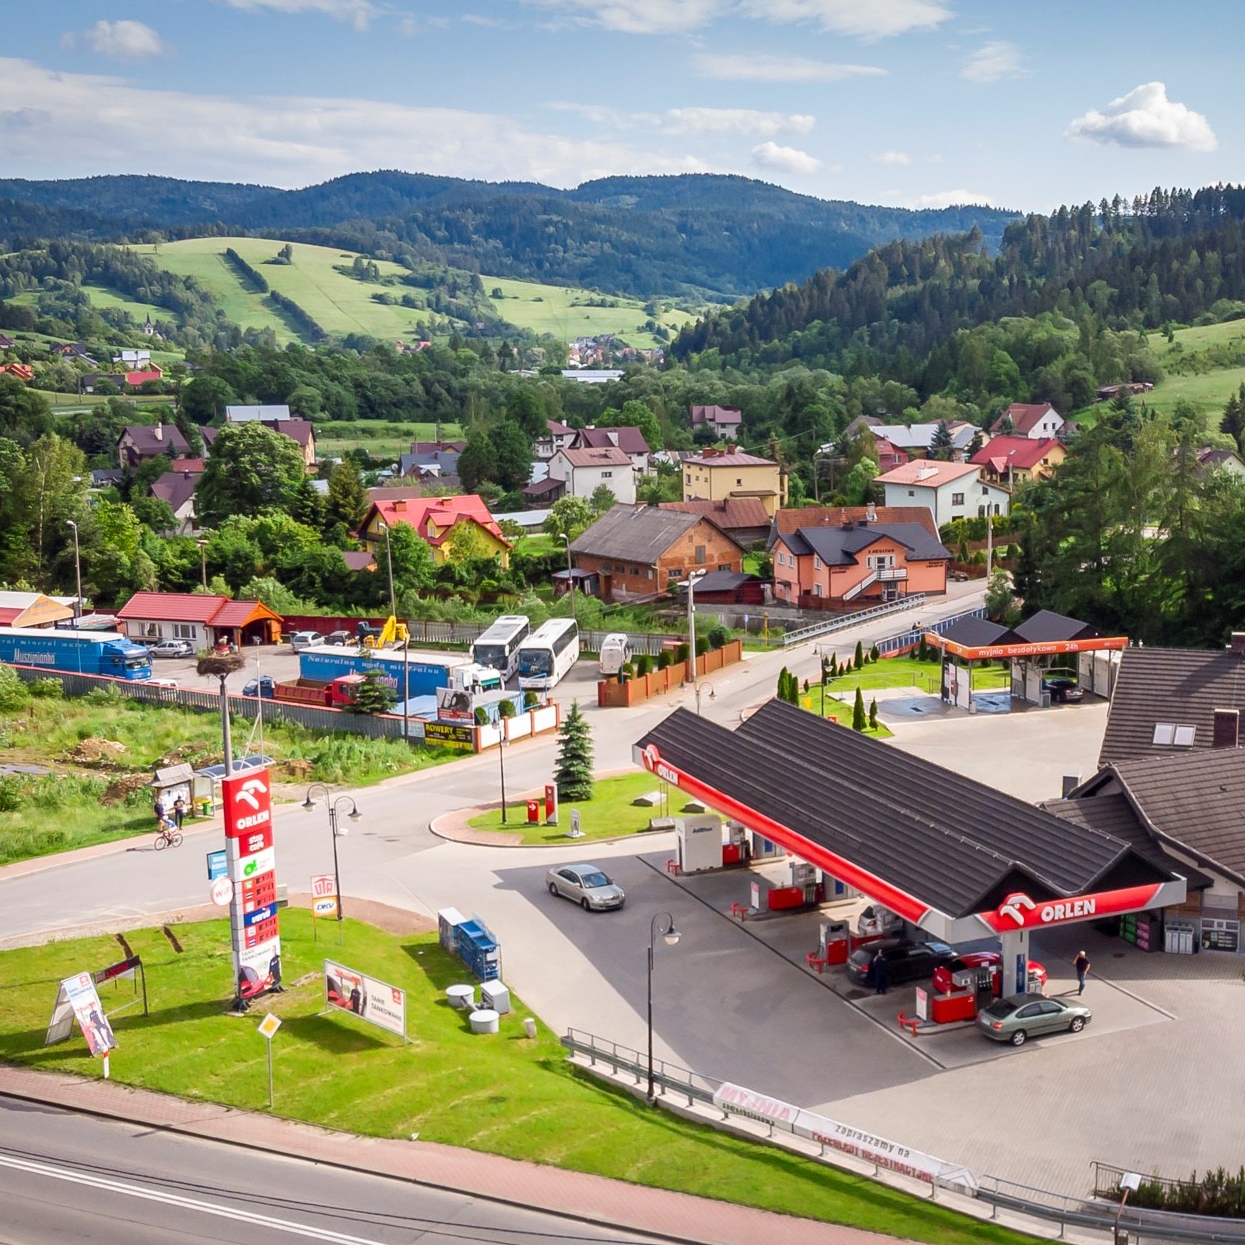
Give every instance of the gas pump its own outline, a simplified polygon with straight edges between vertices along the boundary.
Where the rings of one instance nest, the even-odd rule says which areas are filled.
[[[804,895],[804,903],[810,905],[816,902],[817,883],[815,866],[803,861],[792,860],[789,865],[791,878],[790,886],[802,888]]]

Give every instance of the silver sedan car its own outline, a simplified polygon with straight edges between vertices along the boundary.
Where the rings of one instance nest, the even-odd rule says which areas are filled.
[[[625,894],[622,888],[614,883],[596,864],[580,863],[550,868],[546,876],[546,882],[550,893],[556,897],[564,897],[577,903],[586,911],[622,908],[625,902]]]

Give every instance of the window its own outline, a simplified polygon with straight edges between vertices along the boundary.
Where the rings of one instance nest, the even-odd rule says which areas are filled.
[[[914,497],[915,495],[914,490],[910,489],[906,491],[908,497]]]
[[[737,477],[736,482],[736,486],[741,488],[742,484],[742,479]]]
[[[986,507],[983,505],[978,505],[978,517],[985,517],[986,511]]]
[[[960,506],[964,505],[965,499],[965,493],[952,493],[951,504],[954,506]]]
[[[612,478],[613,473],[612,470],[602,470],[600,474],[601,474],[601,478]]]
[[[820,582],[814,584],[814,597],[820,597],[823,595],[822,586]]]
[[[651,566],[647,570],[647,578],[651,581],[654,577],[654,570]]]
[[[636,577],[639,577],[641,573],[640,567],[631,567],[631,574]]]
[[[607,562],[603,562],[600,569],[604,573],[610,573],[612,570],[612,564]]]
[[[1152,741],[1153,746],[1192,747],[1195,741],[1196,726],[1183,724],[1161,723],[1155,725]]]
[[[672,568],[667,570],[668,583],[677,581],[682,577],[680,569]]]
[[[704,545],[698,545],[695,547],[694,558],[696,565],[702,565],[705,561],[706,549]]]
[[[195,636],[195,628],[193,624],[184,624],[178,623],[173,626],[174,637],[179,639],[190,640],[194,640]]]

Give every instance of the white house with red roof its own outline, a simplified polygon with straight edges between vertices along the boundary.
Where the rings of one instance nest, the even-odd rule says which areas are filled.
[[[435,563],[443,564],[452,556],[455,538],[469,529],[479,532],[489,555],[499,558],[504,568],[508,567],[511,546],[483,500],[477,494],[445,497],[414,497],[373,500],[359,531],[359,538],[377,559],[383,558],[387,528],[402,524],[410,527],[431,546]]]
[[[1009,514],[1010,494],[1006,488],[982,480],[982,467],[971,463],[918,459],[876,477],[874,483],[882,486],[884,491],[883,504],[888,507],[925,505],[929,507],[939,528],[956,518]]]
[[[1013,403],[993,424],[990,429],[991,435],[999,435],[1009,419],[1014,431],[1008,434],[1039,440],[1057,437],[1067,421],[1049,403],[1031,404]]]
[[[259,601],[235,601],[223,595],[189,593],[138,592],[133,595],[115,615],[123,623],[125,636],[136,642],[153,644],[165,639],[187,640],[198,650],[208,649],[223,640],[240,647],[256,642],[275,645],[279,640],[283,619]]]
[[[608,486],[618,504],[634,504],[636,499],[635,470],[631,457],[616,445],[610,444],[599,448],[567,449],[558,450],[549,461],[548,479],[561,482],[565,487],[565,494],[588,499],[600,485]]]

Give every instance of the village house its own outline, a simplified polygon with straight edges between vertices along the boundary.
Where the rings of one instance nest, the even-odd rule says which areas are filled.
[[[32,365],[17,362],[0,364],[0,374],[6,374],[20,381],[29,382],[33,380],[34,372]]]
[[[881,418],[873,416],[860,416],[849,424],[843,435],[848,439],[855,439],[867,431],[877,441],[885,444],[887,454],[893,456],[902,454],[903,458],[888,465],[879,459],[879,470],[887,471],[911,459],[930,457],[933,440],[940,425],[938,421],[910,424],[887,424]],[[951,437],[951,459],[962,460],[966,455],[969,447],[981,430],[965,420],[949,420],[946,425]],[[879,454],[884,453],[879,445]]]
[[[165,639],[187,640],[198,650],[205,650],[222,641],[240,647],[253,644],[276,644],[279,640],[282,628],[282,617],[258,601],[236,601],[221,595],[186,593],[138,592],[133,595],[117,613],[127,638],[151,645]]]
[[[980,467],[974,464],[928,460],[914,460],[906,465],[876,477],[874,482],[883,486],[885,506],[910,506],[920,504],[929,507],[938,529],[957,518],[1009,514],[1010,494],[1004,486],[983,482]]]
[[[563,494],[589,499],[600,485],[608,487],[618,503],[633,504],[636,498],[634,469],[632,459],[620,448],[612,444],[604,448],[584,449],[564,449],[557,451],[548,462],[548,480],[562,483]],[[534,493],[530,485],[524,492],[535,500],[550,502],[557,499],[552,487],[542,496]]]
[[[990,427],[991,436],[1002,435],[1010,422],[1012,431],[1005,434],[1040,440],[1057,437],[1067,421],[1048,403],[1032,404],[1011,404]]]
[[[431,547],[435,564],[443,564],[452,557],[456,538],[468,530],[479,533],[486,555],[499,559],[503,567],[508,567],[512,545],[504,536],[484,501],[475,494],[444,497],[373,500],[358,533],[360,540],[374,557],[384,557],[387,528],[401,524],[409,526]]]
[[[294,418],[287,404],[249,405],[243,403],[225,406],[225,418],[227,423],[261,422],[266,423],[285,421]]]
[[[189,456],[190,448],[185,438],[176,425],[158,422],[153,425],[125,425],[119,437],[117,447],[119,466],[123,469],[127,467],[135,467],[142,462],[162,454],[171,458]]]
[[[688,513],[697,513],[712,520],[716,525],[745,549],[751,549],[767,540],[772,520],[759,498],[729,498],[717,501],[701,500],[659,503],[660,508]]]
[[[164,473],[152,483],[149,489],[149,495],[165,502],[169,505],[174,517],[174,526],[164,535],[188,535],[198,529],[194,502],[197,485],[202,474],[202,460],[189,460],[180,460],[187,465],[179,467],[175,462],[174,469]],[[190,464],[198,464],[198,471],[191,470]]]
[[[874,507],[866,507],[858,519],[846,519],[837,526],[821,523],[777,532],[772,543],[775,599],[805,608],[825,608],[852,602],[862,603],[890,600],[913,593],[940,594],[946,592],[947,568],[952,556],[934,534],[928,514],[902,522],[882,521]],[[799,511],[792,511],[792,522],[798,521]]]
[[[615,505],[572,542],[570,546],[579,580],[597,576],[602,600],[609,601],[661,594],[697,569],[741,572],[744,549],[704,515],[667,510],[654,506]]]
[[[738,440],[743,417],[741,410],[713,405],[691,405],[690,410],[690,420],[693,431],[703,426],[710,426],[718,437],[734,441]]]
[[[572,447],[577,430],[558,420],[546,419],[546,435],[537,439],[533,444],[534,455],[539,459],[548,460],[559,450]]]
[[[650,449],[640,429],[634,426],[616,426],[603,428],[587,427],[576,431],[569,449],[600,449],[612,447],[620,448],[630,459],[636,474],[646,474],[649,469]]]
[[[460,441],[442,442],[412,442],[410,452],[399,457],[398,475],[404,479],[421,480],[439,479],[445,477],[458,478],[458,460],[465,447],[465,442]]]
[[[981,467],[983,479],[1010,488],[1050,477],[1067,456],[1067,449],[1059,439],[1052,438],[1037,440],[1021,436],[997,436],[970,458],[969,463]]]
[[[1205,447],[1197,450],[1197,459],[1203,475],[1216,471],[1221,471],[1237,479],[1245,479],[1245,462],[1234,450]]]
[[[766,513],[772,517],[776,510],[787,503],[787,477],[777,462],[739,451],[721,451],[709,449],[698,455],[683,460],[683,501],[704,500],[716,501],[734,498],[757,498],[765,508]]]

